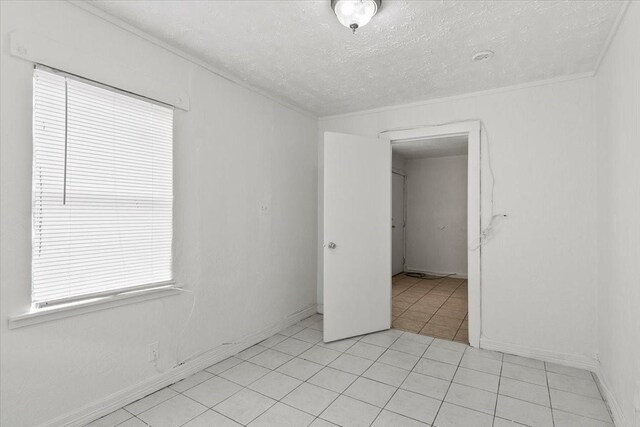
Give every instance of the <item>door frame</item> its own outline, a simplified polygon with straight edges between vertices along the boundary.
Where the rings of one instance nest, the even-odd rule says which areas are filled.
[[[392,175],[395,174],[401,176],[403,179],[403,194],[402,198],[403,210],[403,216],[402,220],[403,226],[402,233],[403,237],[402,246],[403,262],[402,266],[404,271],[406,264],[406,230],[407,208],[407,177],[406,172],[400,171],[392,167]],[[392,214],[393,212],[393,194],[392,196]],[[392,255],[393,253],[393,235],[392,237]],[[393,261],[392,263],[392,273],[393,271]],[[392,184],[392,192],[393,190],[393,182]]]
[[[443,125],[428,126],[411,129],[386,132],[384,137],[389,139],[392,145],[433,138],[462,135],[468,135],[468,176],[467,199],[467,231],[468,267],[468,306],[469,342],[472,347],[479,347],[480,341],[482,320],[481,299],[481,245],[474,249],[470,249],[472,242],[480,242],[482,213],[481,208],[481,125],[480,121],[468,121]]]

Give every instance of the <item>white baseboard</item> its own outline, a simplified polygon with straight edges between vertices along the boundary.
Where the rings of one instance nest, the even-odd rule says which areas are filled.
[[[449,276],[450,278],[467,279],[468,279],[468,274],[466,273],[458,273],[442,272],[438,272],[430,270],[419,268],[407,267],[406,266],[405,271],[416,272],[439,276]]]
[[[535,348],[512,343],[508,343],[490,339],[485,337],[480,337],[480,348],[490,350],[521,356],[572,367],[580,369],[585,369],[595,373],[598,368],[598,363],[596,359],[585,355],[580,355],[563,353]]]
[[[322,304],[318,304],[317,307],[317,313],[322,314],[323,314],[324,311],[323,310],[324,305]]]
[[[492,340],[485,337],[481,337],[480,342],[480,347],[484,349],[497,351],[559,364],[576,368],[588,370],[595,374],[599,384],[598,385],[607,404],[613,420],[616,427],[631,427],[625,419],[620,406],[608,385],[607,380],[603,373],[599,362],[596,358],[592,358],[582,355],[568,354],[539,349],[520,345]]]
[[[598,381],[598,386],[602,395],[605,399],[607,404],[615,426],[618,427],[631,427],[631,423],[628,423],[618,402],[612,392],[605,375],[602,371],[601,365],[598,363],[595,373]]]
[[[521,345],[496,341],[485,337],[481,337],[480,342],[480,347],[484,349],[497,351],[559,364],[580,369],[585,369],[591,371],[597,379],[600,390],[607,404],[613,420],[616,427],[632,427],[627,422],[620,406],[612,392],[608,384],[606,377],[602,371],[600,363],[597,359],[582,355],[568,354],[539,349]]]
[[[124,389],[72,412],[61,416],[42,424],[41,427],[70,427],[81,426],[108,414],[145,396],[196,373],[237,353],[260,342],[265,339],[281,331],[303,319],[316,313],[317,305],[313,304],[288,316],[284,319],[258,332],[249,335],[232,344],[216,347],[187,362],[133,386]]]

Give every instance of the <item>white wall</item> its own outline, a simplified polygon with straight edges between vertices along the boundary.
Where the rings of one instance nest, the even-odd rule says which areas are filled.
[[[496,210],[510,215],[494,236],[482,249],[482,342],[505,345],[523,352],[534,351],[538,354],[549,354],[587,365],[595,363],[596,350],[596,205],[594,87],[593,77],[586,77],[519,89],[505,90],[321,119],[320,132],[325,130],[373,136],[386,129],[443,123],[458,120],[481,119],[487,127],[490,147],[482,147],[482,192],[483,222],[487,224],[490,182],[486,153],[490,150],[496,180],[495,191]],[[319,139],[319,174],[322,185],[322,138]],[[322,187],[319,187],[319,214],[322,212]],[[319,284],[322,280],[322,261],[319,257]],[[323,295],[319,285],[319,299]]]
[[[455,274],[463,277],[467,275],[467,179],[468,157],[464,155],[418,159],[406,159],[407,181],[406,270],[424,271],[445,274]]]
[[[633,399],[635,394],[637,401],[635,411],[640,411],[640,279],[638,267],[640,259],[640,51],[640,3],[632,1],[596,77],[596,99],[598,123],[598,251],[599,255],[598,290],[598,336],[602,378],[614,397],[625,423],[619,418],[620,426],[640,426],[640,413],[634,413]]]
[[[158,376],[154,366],[147,361],[149,343],[160,341],[160,370],[172,368],[179,336],[191,308],[191,297],[186,294],[102,311],[13,330],[7,329],[7,317],[28,311],[30,305],[31,197],[31,113],[33,64],[9,55],[8,33],[16,29],[41,34],[64,45],[81,46],[109,62],[127,64],[132,75],[119,76],[131,82],[141,76],[154,76],[189,92],[191,111],[175,111],[175,275],[177,282],[195,291],[196,307],[181,344],[180,353],[182,357],[233,342],[264,329],[309,306],[315,306],[317,241],[317,119],[297,112],[224,79],[67,2],[1,2],[1,9],[1,233],[1,301],[0,305],[2,426],[35,426]],[[259,203],[270,205],[270,214],[259,215]],[[86,57],[68,58],[86,64]]]
[[[403,173],[407,172],[406,171],[406,159],[402,156],[398,154],[394,153],[392,153],[392,166],[393,170]]]

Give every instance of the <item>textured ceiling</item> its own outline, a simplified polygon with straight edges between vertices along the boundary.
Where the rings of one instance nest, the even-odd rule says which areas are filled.
[[[417,141],[394,143],[392,145],[392,150],[394,155],[399,155],[406,160],[461,155],[466,155],[468,152],[467,135],[457,136],[435,138],[431,138]]]
[[[355,35],[339,24],[329,5],[330,0],[254,1],[111,1],[97,0],[90,3],[106,12],[238,78],[319,116],[324,116],[411,102],[512,85],[577,73],[593,71],[622,3],[615,1],[417,1],[383,0],[380,12]],[[470,59],[474,52],[486,49],[495,50],[496,56],[488,62],[474,63]]]

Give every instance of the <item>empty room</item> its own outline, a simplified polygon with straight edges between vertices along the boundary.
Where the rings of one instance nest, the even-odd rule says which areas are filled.
[[[618,0],[483,1],[421,0],[0,0],[0,425],[10,427],[386,426],[399,427],[640,427],[640,392],[640,1]]]

